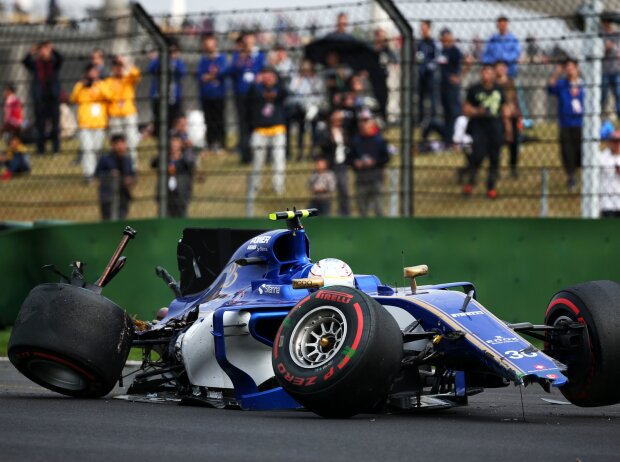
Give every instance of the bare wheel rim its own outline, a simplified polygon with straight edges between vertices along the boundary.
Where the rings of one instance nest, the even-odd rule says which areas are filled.
[[[297,324],[292,333],[289,348],[292,359],[299,366],[305,368],[317,368],[327,363],[335,357],[341,349],[347,334],[347,321],[341,310],[332,306],[320,306],[307,313]]]
[[[64,365],[54,362],[46,360],[34,360],[29,362],[28,367],[31,373],[39,379],[46,383],[62,389],[73,391],[80,391],[85,389],[87,384],[79,373]]]

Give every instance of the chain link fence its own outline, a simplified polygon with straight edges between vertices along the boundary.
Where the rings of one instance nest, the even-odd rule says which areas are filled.
[[[518,0],[497,2],[461,0],[403,0],[394,3],[413,28],[416,40],[412,55],[403,55],[404,35],[378,2],[366,1],[313,7],[214,12],[181,17],[159,16],[151,18],[165,36],[165,50],[153,32],[133,15],[111,19],[96,18],[56,25],[6,23],[0,29],[0,85],[13,87],[25,110],[20,132],[31,169],[28,174],[4,174],[0,187],[0,220],[96,220],[102,218],[102,196],[107,197],[110,218],[122,218],[128,202],[128,217],[182,216],[199,217],[254,216],[285,207],[316,205],[336,215],[406,215],[408,199],[416,216],[598,216],[600,209],[613,206],[613,188],[603,182],[615,180],[601,164],[601,134],[608,136],[617,122],[615,95],[620,96],[620,71],[614,75],[619,49],[612,12],[620,11],[620,1],[592,2],[592,9],[578,12],[582,2]],[[142,76],[135,88],[137,115],[135,179],[118,166],[93,172],[91,166],[112,149],[110,138],[119,128],[110,122],[104,131],[103,146],[94,148],[79,135],[80,104],[71,104],[71,93],[80,81],[95,49],[102,49],[107,73],[114,72],[116,54],[123,56],[125,75],[134,64]],[[512,148],[503,141],[494,183],[489,188],[485,158],[473,183],[472,133],[459,120],[469,87],[479,82],[483,65],[505,60],[509,80],[506,93],[511,105]],[[283,103],[284,131],[259,130],[259,138],[244,121],[255,105],[242,95],[261,73],[258,69],[234,68],[241,55],[260,61],[259,67],[273,67],[291,95]],[[557,97],[549,93],[548,80],[567,56],[579,61],[583,95],[567,99],[576,119],[584,118],[581,140],[564,143],[568,150],[584,144],[583,169],[562,161]],[[28,70],[22,61],[35,45],[49,40],[64,59],[58,75],[59,149],[54,154],[52,110],[41,105],[37,79],[49,80],[54,69],[41,63]],[[518,44],[518,57],[502,54],[502,45],[489,52],[489,39],[498,32],[500,16]],[[402,70],[414,71],[413,98],[408,104],[400,99],[408,85]],[[365,129],[369,138],[379,132],[386,141],[370,146],[355,133]],[[214,64],[206,58],[214,37],[223,61]],[[448,30],[461,54],[456,67],[452,55],[441,50],[451,48]],[[157,65],[157,55],[172,54],[169,64]],[[276,105],[267,99],[258,111],[272,111]],[[266,162],[260,170],[253,161],[259,151]],[[46,139],[44,154],[37,153],[39,135]],[[600,30],[600,17],[610,18],[610,29]],[[5,130],[1,151],[10,143],[10,130]],[[368,163],[386,164],[383,169],[366,168]],[[411,131],[407,120],[413,114],[416,127]],[[366,118],[372,118],[372,127],[362,128]],[[101,102],[104,107],[114,95],[107,94]],[[334,38],[339,22],[342,34]],[[601,92],[607,95],[601,110]],[[429,25],[426,41],[421,33]],[[8,166],[11,153],[2,160]],[[163,90],[160,81],[170,80]]]

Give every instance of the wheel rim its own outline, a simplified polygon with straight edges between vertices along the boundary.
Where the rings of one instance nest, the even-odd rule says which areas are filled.
[[[28,364],[28,368],[33,375],[44,383],[63,389],[73,391],[79,391],[85,389],[87,384],[83,377],[76,371],[65,365],[55,362],[43,359],[31,360]]]
[[[321,306],[310,311],[298,322],[291,336],[290,345],[290,353],[293,360],[298,366],[305,368],[317,368],[329,362],[340,351],[347,334],[347,321],[342,311],[332,306]]]

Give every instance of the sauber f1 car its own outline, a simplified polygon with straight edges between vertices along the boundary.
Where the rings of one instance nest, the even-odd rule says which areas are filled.
[[[126,263],[121,254],[135,232],[127,227],[120,245],[100,278],[94,283],[85,282],[82,262],[73,262],[72,276],[65,276],[52,267],[47,267],[61,276],[61,282],[36,285],[23,303],[10,338],[8,354],[13,365],[29,379],[53,391],[74,397],[95,398],[109,394],[121,377],[131,347],[143,349],[143,360],[126,392],[129,399],[160,398],[211,407],[262,410],[305,408],[323,417],[346,417],[365,412],[401,412],[466,404],[468,397],[486,388],[537,383],[546,391],[556,386],[569,401],[579,406],[600,406],[620,403],[620,285],[612,281],[595,281],[574,285],[552,296],[543,324],[502,322],[477,300],[475,286],[467,281],[421,286],[416,281],[429,270],[425,265],[404,268],[404,276],[410,279],[409,287],[390,287],[373,275],[353,274],[348,265],[338,259],[310,260],[310,243],[300,219],[317,214],[315,209],[271,213],[271,220],[286,220],[287,229],[264,231],[185,228],[177,250],[180,278],[179,284],[161,266],[155,270],[176,295],[167,310],[160,310],[158,321],[137,321],[100,292]],[[522,334],[539,340],[542,350],[527,341]]]

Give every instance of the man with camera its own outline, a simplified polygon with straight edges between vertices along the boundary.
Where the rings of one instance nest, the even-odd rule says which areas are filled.
[[[79,141],[82,154],[82,168],[84,177],[88,182],[92,181],[97,163],[97,154],[102,148],[105,138],[105,133],[108,123],[108,106],[111,99],[108,88],[99,77],[99,71],[95,65],[89,63],[84,72],[83,78],[75,85],[70,97],[70,102],[77,105],[77,115],[79,131]]]

